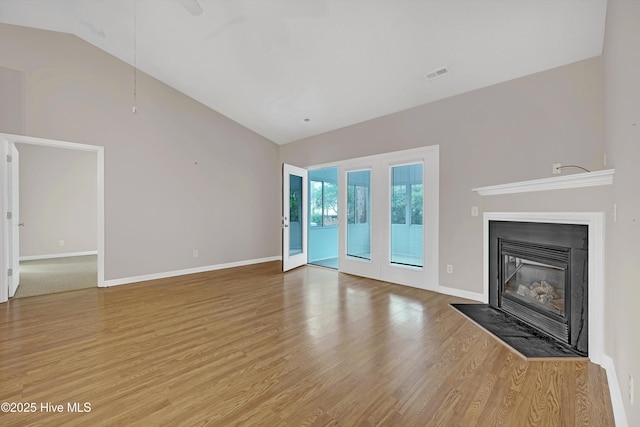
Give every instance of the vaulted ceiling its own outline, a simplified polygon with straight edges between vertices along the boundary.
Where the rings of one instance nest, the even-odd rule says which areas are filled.
[[[596,56],[602,53],[607,0],[108,0],[0,0],[0,22],[74,34],[84,40],[132,65],[276,143],[283,144],[469,91]],[[427,79],[426,74],[444,69],[448,70],[434,79]]]

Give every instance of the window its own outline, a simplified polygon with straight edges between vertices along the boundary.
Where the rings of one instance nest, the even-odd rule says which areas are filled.
[[[423,226],[423,164],[415,164],[391,167],[391,263],[416,267],[423,267]]]
[[[348,224],[366,224],[368,220],[369,191],[369,187],[364,185],[353,184],[348,186]]]
[[[392,188],[391,215],[392,213],[392,224],[406,224],[406,197],[407,191],[405,185],[393,185]]]
[[[411,224],[423,225],[423,184],[414,184],[410,186],[411,190]]]
[[[310,180],[310,217],[311,219],[310,226],[333,226],[338,224],[338,187],[335,183],[324,181],[320,181]]]
[[[371,170],[347,172],[347,256],[368,260],[372,259],[371,258],[370,192],[371,184]]]
[[[392,224],[415,224],[422,225],[423,221],[423,201],[422,164],[402,166],[392,168],[391,211]]]
[[[303,177],[293,174],[289,174],[289,205],[290,209],[289,216],[290,237],[289,242],[289,255],[291,256],[299,254],[303,252],[303,236],[302,232],[303,210]]]

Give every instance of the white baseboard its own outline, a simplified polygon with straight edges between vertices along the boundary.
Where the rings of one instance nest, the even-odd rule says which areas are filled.
[[[468,291],[458,289],[444,286],[438,286],[437,292],[453,296],[459,297],[476,301],[483,302],[484,297],[482,293],[479,293]]]
[[[99,253],[96,251],[86,251],[82,252],[63,253],[57,254],[40,255],[28,256],[23,256],[19,257],[19,261],[23,261],[38,260],[58,258],[72,257],[81,256],[96,255]]]
[[[282,256],[276,256],[272,257],[269,257],[214,265],[171,271],[117,279],[105,280],[102,287],[109,287],[146,281],[173,277],[190,274],[199,273],[223,269],[249,265],[281,260]]]
[[[628,424],[625,412],[622,395],[613,360],[610,356],[603,354],[602,357],[602,366],[606,371],[612,406],[616,427],[628,427]]]

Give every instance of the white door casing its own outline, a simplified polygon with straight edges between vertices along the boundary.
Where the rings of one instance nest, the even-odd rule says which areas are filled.
[[[8,294],[9,298],[13,297],[19,285],[20,280],[19,261],[20,220],[19,205],[19,152],[14,142],[9,142],[8,150],[9,154],[7,158],[7,172],[8,185],[7,187],[9,191],[8,200],[11,218],[7,217],[8,227],[8,264],[11,274],[8,279]]]
[[[2,223],[0,227],[0,237],[2,254],[0,257],[0,303],[8,301],[8,284],[9,280],[8,271],[10,263],[9,253],[10,249],[8,236],[9,232],[9,222],[6,218],[6,212],[8,211],[9,203],[8,176],[9,172],[7,158],[10,154],[8,141],[3,138],[0,141],[0,149],[2,152],[2,159],[0,159],[0,214],[2,219]]]

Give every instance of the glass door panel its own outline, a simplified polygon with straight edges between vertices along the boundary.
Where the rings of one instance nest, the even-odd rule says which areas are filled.
[[[391,198],[390,202],[391,210],[390,214],[391,218],[390,261],[393,264],[420,268],[424,266],[423,255],[423,238],[424,234],[423,225],[423,163],[414,164],[391,167]]]
[[[347,172],[347,256],[367,260],[371,260],[371,225],[370,221],[371,213],[371,170],[364,170],[362,171]]]
[[[290,235],[289,244],[289,255],[296,255],[302,253],[303,242],[302,235],[302,187],[303,177],[294,174],[290,174],[289,177],[290,180],[289,185],[289,231]]]

